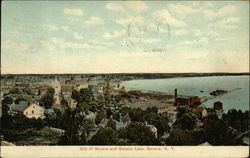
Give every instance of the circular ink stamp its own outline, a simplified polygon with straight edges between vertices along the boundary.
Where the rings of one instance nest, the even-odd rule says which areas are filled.
[[[165,52],[167,52],[166,51],[168,47],[168,42],[170,35],[171,37],[171,32],[170,25],[165,21],[163,21],[159,19],[154,19],[152,15],[146,14],[142,14],[144,15],[131,15],[130,18],[130,22],[127,26],[127,38],[125,42],[126,46],[129,48],[139,50],[144,52],[161,54]]]

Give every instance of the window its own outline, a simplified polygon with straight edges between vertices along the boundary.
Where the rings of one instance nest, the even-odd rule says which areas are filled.
[[[32,114],[34,114],[34,110],[32,110]]]

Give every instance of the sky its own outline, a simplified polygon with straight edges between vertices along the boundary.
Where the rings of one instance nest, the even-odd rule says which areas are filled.
[[[249,72],[249,3],[242,1],[188,1],[184,2],[178,1],[81,1],[2,1],[1,32],[1,74],[54,73],[165,73],[208,72]]]

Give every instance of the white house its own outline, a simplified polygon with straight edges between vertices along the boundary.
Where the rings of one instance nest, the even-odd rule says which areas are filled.
[[[26,117],[30,118],[34,118],[38,119],[39,118],[43,119],[44,117],[44,108],[34,103],[29,102],[25,101],[20,101],[20,103],[18,104],[13,105],[11,108],[12,113],[23,113]]]

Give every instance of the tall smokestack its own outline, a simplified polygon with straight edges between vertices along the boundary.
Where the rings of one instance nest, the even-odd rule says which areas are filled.
[[[175,89],[175,93],[174,96],[176,100],[177,97],[177,89]]]

